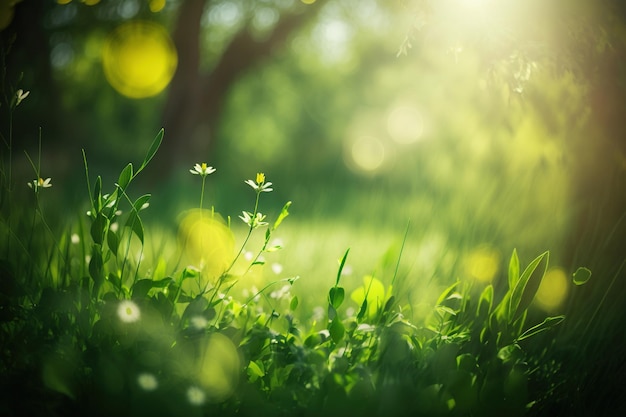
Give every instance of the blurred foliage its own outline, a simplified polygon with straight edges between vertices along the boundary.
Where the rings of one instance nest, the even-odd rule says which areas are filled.
[[[283,47],[271,50],[265,60],[245,69],[228,88],[215,125],[196,124],[201,137],[212,135],[203,152],[197,152],[190,137],[176,142],[186,162],[178,167],[168,152],[138,180],[141,191],[160,190],[145,221],[161,236],[152,252],[163,250],[177,228],[177,214],[196,203],[196,183],[186,175],[189,167],[203,160],[218,168],[219,183],[209,185],[205,201],[220,207],[226,219],[250,201],[233,191],[245,186],[240,179],[264,170],[277,183],[277,191],[267,200],[269,214],[278,214],[286,198],[294,200],[292,226],[280,231],[286,249],[275,256],[283,274],[302,275],[300,308],[313,317],[335,268],[334,258],[348,246],[358,261],[344,270],[347,294],[362,288],[365,275],[387,286],[400,232],[411,222],[397,285],[411,302],[414,316],[424,318],[431,311],[434,295],[458,279],[492,284],[499,297],[506,291],[506,255],[515,246],[524,259],[550,248],[552,266],[538,289],[535,307],[557,314],[567,311],[573,317],[562,337],[593,332],[595,341],[582,344],[576,354],[564,347],[561,353],[572,363],[595,354],[611,370],[625,342],[615,331],[623,324],[625,207],[626,145],[622,120],[626,110],[624,6],[617,0],[501,1],[484,0],[428,1],[327,0],[313,18],[293,32]],[[173,34],[182,1],[130,0],[45,2],[25,0],[0,4],[3,80],[0,130],[5,140],[13,134],[13,181],[24,185],[34,177],[22,148],[34,156],[42,139],[42,178],[53,177],[56,192],[42,203],[61,228],[67,215],[88,210],[75,185],[84,183],[80,151],[82,147],[108,187],[129,160],[140,160],[153,132],[161,127],[170,90],[139,100],[120,95],[106,80],[102,52],[111,32],[126,22],[151,21]],[[245,32],[260,46],[284,17],[315,2],[282,0],[257,2],[208,0],[201,17],[199,69],[209,76],[236,37]],[[571,383],[561,389],[599,385],[611,375],[584,366],[578,373],[570,369]],[[597,277],[583,294],[565,278],[585,263]],[[17,88],[31,92],[9,123],[7,109]],[[14,197],[32,204],[32,195],[26,187],[16,187]],[[46,369],[62,367],[54,356]],[[610,404],[608,392],[594,402]],[[575,283],[585,281],[586,274],[579,271]],[[49,376],[48,383],[67,391]],[[47,234],[33,239],[49,243]],[[246,232],[233,228],[236,238]],[[268,272],[257,284],[274,276]]]

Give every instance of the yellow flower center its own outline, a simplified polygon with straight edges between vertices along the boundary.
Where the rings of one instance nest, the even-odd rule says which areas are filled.
[[[202,163],[201,166],[202,173],[203,171],[204,173],[207,169],[207,165],[206,163]]]
[[[38,181],[38,186],[41,186],[39,187],[43,186],[44,182],[43,178],[39,178]]]
[[[265,181],[265,177],[264,173],[257,173],[256,178],[256,183],[259,184],[263,184]]]

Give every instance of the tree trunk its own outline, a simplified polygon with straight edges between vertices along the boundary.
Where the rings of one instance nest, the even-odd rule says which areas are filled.
[[[216,163],[212,158],[212,153],[216,140],[215,134],[229,90],[238,79],[247,71],[251,70],[285,45],[291,35],[314,17],[327,0],[319,0],[312,5],[297,5],[291,12],[283,14],[269,35],[260,40],[255,38],[247,26],[233,37],[215,66],[209,73],[200,73],[200,56],[201,17],[205,8],[210,4],[205,0],[186,0],[181,4],[173,35],[173,39],[179,55],[178,68],[170,85],[168,96],[163,113],[164,140],[161,150],[157,155],[158,179],[165,179],[171,171],[181,164],[191,165],[198,162]]]

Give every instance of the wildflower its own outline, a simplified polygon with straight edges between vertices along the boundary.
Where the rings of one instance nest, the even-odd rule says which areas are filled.
[[[37,179],[32,181],[27,183],[27,184],[30,188],[34,189],[35,192],[38,192],[39,188],[48,188],[52,187],[51,180],[51,178],[44,179],[40,177]]]
[[[139,307],[132,301],[128,300],[124,300],[119,303],[117,311],[119,317],[123,322],[130,323],[137,322],[140,318],[140,312]]]
[[[256,181],[250,180],[246,180],[245,183],[252,187],[256,192],[270,192],[274,190],[271,188],[272,182],[265,182],[265,177],[264,173],[257,173],[256,177]]]
[[[205,394],[199,387],[195,386],[192,386],[188,388],[187,393],[187,398],[189,402],[193,405],[202,405],[205,401],[206,396]]]
[[[268,225],[268,223],[263,220],[267,217],[258,211],[254,217],[252,213],[245,211],[242,212],[243,215],[238,217],[251,228],[256,228],[260,226]]]
[[[28,91],[24,92],[22,89],[18,89],[16,92],[15,99],[15,107],[17,107],[30,93],[30,91]]]
[[[156,378],[153,374],[149,373],[140,373],[137,378],[137,382],[140,387],[146,391],[151,391],[155,390],[158,386],[158,382]]]
[[[190,173],[194,174],[195,175],[200,175],[201,177],[205,177],[210,174],[214,173],[217,170],[211,166],[207,166],[206,162],[201,164],[195,164],[194,168],[190,169]]]

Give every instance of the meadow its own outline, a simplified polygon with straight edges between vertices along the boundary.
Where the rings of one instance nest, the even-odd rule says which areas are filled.
[[[547,315],[533,303],[551,265],[549,250],[521,258],[514,249],[505,254],[486,247],[468,252],[461,243],[424,232],[415,233],[416,225],[407,221],[400,230],[373,231],[350,223],[301,223],[289,231],[291,200],[266,216],[265,198],[275,192],[274,179],[261,172],[240,182],[249,202],[239,214],[223,216],[205,199],[205,189],[216,169],[200,161],[186,171],[196,181],[197,203],[178,217],[176,230],[145,225],[144,214],[154,209],[150,194],[134,195],[133,183],[157,153],[165,132],[159,131],[141,163],[126,164],[110,189],[89,167],[88,157],[83,153],[88,209],[63,230],[47,222],[44,201],[59,185],[41,176],[39,161],[30,157],[35,179],[27,184],[31,194],[26,206],[12,206],[12,187],[2,188],[7,213],[3,220],[2,303],[2,414],[61,415],[340,415],[540,415],[573,400],[557,341],[554,334],[566,318],[566,314]],[[567,279],[577,288],[589,282],[592,271],[581,266]],[[11,165],[3,165],[3,178],[11,185]],[[550,306],[550,293],[544,292],[544,306]]]
[[[0,416],[343,416],[626,416],[623,394],[626,378],[625,294],[626,178],[624,59],[626,15],[619,1],[475,1],[281,0],[249,1],[23,0],[0,3]]]

